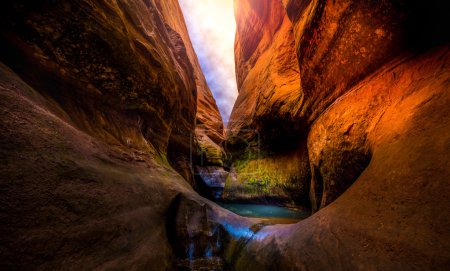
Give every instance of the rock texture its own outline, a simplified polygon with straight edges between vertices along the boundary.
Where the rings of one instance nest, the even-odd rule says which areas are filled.
[[[0,270],[74,270],[85,269],[168,270],[192,268],[229,268],[239,270],[447,270],[450,262],[449,164],[450,138],[450,63],[447,16],[438,2],[400,1],[350,1],[250,0],[236,1],[238,29],[236,44],[239,97],[234,110],[227,140],[233,163],[224,190],[237,198],[275,199],[284,204],[299,204],[309,193],[315,214],[299,223],[287,226],[268,226],[260,220],[239,217],[202,198],[193,189],[192,160],[205,183],[221,188],[224,180],[221,121],[194,54],[176,1],[141,0],[101,1],[37,1],[19,0],[2,3],[1,15],[0,90]],[[220,175],[220,180],[203,178],[208,174]],[[198,156],[191,146],[199,148]]]
[[[191,152],[196,140],[195,133],[200,128],[205,137],[218,144],[222,135],[222,124],[216,107],[202,74],[187,34],[177,1],[23,1],[2,2],[1,17],[1,33],[0,102],[1,113],[0,122],[0,211],[0,270],[26,269],[50,270],[108,269],[163,270],[175,268],[178,256],[174,251],[175,242],[169,238],[172,233],[167,224],[172,221],[168,213],[181,194],[211,209],[207,219],[222,212],[210,202],[202,199],[192,190]],[[249,222],[242,220],[241,224],[249,226]],[[235,217],[225,211],[225,216]]]
[[[198,154],[194,161],[204,166],[215,165],[222,166],[226,155],[221,145],[224,139],[224,131],[222,119],[217,106],[205,78],[190,40],[186,26],[177,0],[173,0],[165,1],[159,0],[154,2],[164,18],[166,26],[175,31],[175,35],[180,34],[183,43],[186,47],[186,52],[194,70],[194,77],[197,90],[197,105],[195,138]]]
[[[425,4],[418,1],[386,1],[379,3],[368,1],[342,1],[335,3],[324,1],[303,1],[291,0],[284,2],[288,15],[293,22],[303,95],[302,108],[299,113],[299,119],[309,127],[315,121],[334,103],[351,90],[353,86],[401,54],[424,52],[437,45],[447,43],[448,21],[440,10],[439,4],[435,1]],[[325,138],[321,137],[321,143],[330,146],[326,154],[324,149],[321,154],[313,153],[309,149],[309,158],[316,160],[311,162],[312,179],[310,195],[314,211],[333,201],[354,182],[370,161],[370,154],[365,144],[365,135],[351,136],[353,127],[349,125],[346,137],[341,139],[338,144],[332,147],[329,133]],[[310,137],[315,135],[313,133],[308,136],[308,146],[312,146]],[[365,105],[370,109],[374,105]],[[326,155],[331,159],[323,159]]]
[[[96,96],[103,94],[105,103],[120,105],[122,109],[139,115],[139,120],[134,120],[136,128],[143,129],[155,149],[162,154],[167,151],[169,162],[188,179],[193,178],[189,176],[190,151],[194,145],[186,138],[205,138],[199,145],[208,145],[209,141],[221,143],[223,131],[221,118],[201,70],[187,34],[181,11],[176,1],[155,1],[123,3],[99,3],[85,8],[83,3],[60,3],[47,12],[48,3],[32,4],[19,2],[8,4],[14,12],[4,15],[3,36],[7,43],[4,52],[5,60],[25,74],[33,84],[46,83],[50,81],[54,84],[73,84],[86,98],[82,105],[76,103],[71,93],[52,93],[53,99],[59,99],[64,107],[86,107],[90,114],[96,117],[105,113],[97,114],[106,105],[92,102],[100,100]],[[102,128],[113,126],[102,124],[117,121],[109,115],[86,123],[86,116],[71,116],[72,120],[84,126],[90,125],[89,130],[103,133]],[[37,63],[46,67],[47,75],[25,70]],[[132,135],[121,135],[120,142],[135,145]],[[195,114],[197,119],[197,137],[193,129]],[[79,12],[74,21],[67,13]],[[159,88],[164,88],[167,93],[160,93]],[[25,17],[29,21],[19,21]]]
[[[189,191],[187,182],[166,164],[159,162],[149,153],[121,145],[111,145],[82,131],[59,116],[56,105],[25,83],[3,65],[1,71],[1,107],[3,111],[1,119],[1,181],[2,185],[1,196],[2,216],[0,257],[2,270],[19,269],[75,269],[142,268],[155,269],[154,265],[170,267],[174,259],[166,233],[163,214],[179,191]]]
[[[448,208],[450,201],[448,181],[450,177],[448,153],[450,149],[449,94],[449,47],[442,48],[419,57],[409,57],[396,59],[354,87],[313,124],[308,140],[311,162],[314,166],[321,164],[321,171],[312,173],[316,181],[322,178],[324,186],[334,184],[326,181],[332,175],[326,170],[335,170],[348,175],[350,170],[342,166],[342,158],[353,159],[366,156],[368,166],[352,186],[335,201],[312,216],[292,226],[276,226],[264,228],[246,247],[237,264],[236,270],[447,270],[449,265],[450,224]],[[328,195],[323,195],[322,204],[329,203]]]
[[[233,156],[235,175],[231,175],[225,190],[225,199],[263,201],[269,201],[286,204],[297,204],[308,197],[309,183],[309,168],[306,153],[306,144],[298,140],[303,130],[296,116],[301,106],[302,94],[300,90],[300,81],[298,64],[295,56],[295,45],[292,25],[281,2],[265,0],[261,1],[244,0],[235,2],[237,29],[235,44],[237,78],[239,94],[231,115],[227,131],[227,147]]]
[[[424,52],[433,47],[447,42],[447,38],[442,33],[448,32],[445,16],[436,2],[425,4],[414,1],[385,1],[378,3],[371,1],[341,1],[337,2],[317,1],[249,1],[235,1],[237,26],[236,45],[236,63],[238,83],[240,93],[232,113],[227,138],[227,146],[233,155],[233,160],[237,167],[235,179],[231,178],[229,195],[239,195],[241,191],[251,197],[259,197],[253,189],[247,189],[249,182],[263,182],[270,172],[271,180],[285,179],[286,172],[279,171],[282,156],[297,162],[297,170],[288,170],[289,182],[280,182],[288,187],[298,191],[297,198],[309,198],[305,191],[309,190],[314,211],[334,200],[352,184],[370,161],[370,154],[367,148],[354,149],[347,144],[348,138],[334,148],[335,152],[320,155],[308,153],[307,143],[311,125],[337,100],[344,95],[356,84],[399,55],[408,52]],[[265,192],[259,196],[285,198],[288,194],[277,188],[279,180],[263,184]],[[255,161],[276,158],[272,164],[258,163],[261,169],[254,173]],[[334,156],[337,164],[325,166],[323,156]],[[366,139],[357,137],[350,140],[360,141],[361,146]],[[309,162],[312,154],[317,161]]]
[[[310,124],[331,104],[338,98],[348,91],[351,87],[405,50],[423,51],[434,45],[439,44],[446,40],[445,34],[447,30],[445,16],[440,9],[439,1],[432,1],[426,4],[419,1],[392,0],[379,2],[373,1],[362,1],[348,0],[331,2],[319,0],[283,0],[287,13],[292,22],[295,35],[295,43],[301,74],[302,91],[305,96],[300,114],[305,118],[305,122]]]
[[[193,76],[197,89],[197,107],[195,131],[192,135],[192,139],[196,142],[191,146],[192,150],[191,155],[187,161],[184,157],[178,155],[178,148],[175,146],[172,157],[176,162],[177,168],[183,171],[191,170],[194,174],[194,178],[192,182],[195,188],[205,196],[213,198],[215,191],[217,191],[217,186],[210,186],[210,178],[221,179],[226,172],[222,168],[227,156],[222,145],[224,138],[224,129],[222,119],[217,106],[205,79],[196,55],[189,38],[187,29],[177,0],[163,1],[155,1],[156,5],[164,18],[166,26],[174,32],[175,38],[179,32],[182,44],[185,48],[189,60],[193,68]],[[221,184],[223,187],[223,180]]]
[[[2,38],[5,43],[5,48],[2,52],[2,59],[34,87],[41,89],[67,112],[67,119],[92,134],[103,138],[109,142],[126,145],[165,155],[169,149],[177,149],[181,157],[188,156],[190,147],[189,136],[194,129],[196,101],[196,86],[193,77],[193,68],[186,53],[186,49],[180,35],[165,24],[162,16],[152,2],[102,3],[93,4],[80,1],[72,3],[62,2],[54,5],[48,1],[32,4],[27,1],[8,3],[4,10]],[[117,127],[127,122],[126,130]]]
[[[264,227],[248,244],[235,262],[238,270],[446,270],[450,260],[449,248],[450,238],[448,212],[450,193],[448,189],[450,138],[449,106],[450,70],[448,28],[449,22],[437,1],[422,4],[418,1],[302,1],[298,0],[272,1],[250,1],[236,1],[237,32],[236,53],[240,93],[232,117],[236,124],[231,124],[227,140],[232,149],[237,137],[244,138],[243,142],[251,142],[252,135],[245,130],[251,127],[251,134],[264,131],[263,126],[275,123],[272,138],[282,138],[287,134],[284,147],[304,148],[304,156],[311,172],[310,197],[314,215],[295,225]],[[259,73],[259,80],[251,77],[252,72],[271,69],[273,64],[263,60],[265,55],[256,53],[251,62],[245,62],[264,44],[274,45],[290,38],[274,35],[266,41],[262,37],[273,30],[273,24],[269,23],[279,11],[279,5],[283,5],[290,20],[294,38],[294,49],[272,51],[270,55],[285,53],[298,60],[299,83],[295,93],[296,100],[287,99],[285,103],[293,105],[288,113],[273,113],[269,120],[258,126],[258,112],[278,108],[276,102],[261,104],[260,94],[277,93],[283,84],[278,85],[272,82],[260,85],[260,80],[276,76],[276,72]],[[261,148],[266,159],[278,159],[283,145],[261,140]],[[279,128],[287,119],[292,133]],[[248,149],[233,154],[248,156]],[[241,104],[248,104],[248,115]],[[260,14],[273,14],[267,18]],[[239,26],[244,20],[246,27]]]

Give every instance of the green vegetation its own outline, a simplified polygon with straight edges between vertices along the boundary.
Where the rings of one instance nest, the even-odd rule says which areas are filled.
[[[265,157],[262,155],[253,159],[242,159],[242,158],[233,160],[232,170],[225,183],[224,196],[225,199],[238,201],[241,200],[245,201],[247,200],[252,201],[279,200],[289,205],[293,202],[298,202],[308,199],[309,189],[307,185],[310,180],[309,172],[304,168],[300,166],[301,162],[296,156],[280,157],[279,158]]]

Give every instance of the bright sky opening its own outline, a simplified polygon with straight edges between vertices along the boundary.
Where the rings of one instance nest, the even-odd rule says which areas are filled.
[[[236,27],[234,15],[233,0],[179,0],[186,22],[192,43],[209,86],[216,101],[225,124],[227,123],[238,93],[236,83],[234,56],[234,42]]]

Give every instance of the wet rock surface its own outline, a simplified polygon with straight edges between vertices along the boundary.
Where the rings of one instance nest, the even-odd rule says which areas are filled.
[[[448,41],[443,33],[448,33],[444,16],[439,10],[437,2],[425,4],[414,1],[386,1],[382,3],[353,1],[330,2],[324,1],[293,1],[240,1],[236,3],[237,35],[235,50],[239,95],[232,113],[226,142],[231,154],[236,178],[231,180],[224,194],[236,198],[281,198],[280,203],[284,204],[293,198],[289,191],[298,191],[293,195],[297,204],[304,204],[310,198],[313,212],[333,201],[352,184],[369,164],[372,154],[366,143],[366,134],[361,132],[363,124],[350,123],[338,133],[328,130],[336,124],[334,118],[344,113],[349,120],[368,119],[385,105],[361,102],[369,112],[353,116],[343,112],[328,118],[330,123],[318,132],[314,131],[320,124],[331,105],[339,101],[360,82],[398,57],[423,53]],[[295,169],[290,170],[292,162],[286,165],[286,161],[296,161]],[[256,183],[264,189],[252,189],[251,183]],[[280,165],[288,170],[280,170]]]
[[[76,270],[91,269],[183,270],[212,268],[218,270],[229,267],[228,254],[237,255],[234,246],[250,239],[255,234],[251,226],[260,223],[260,219],[244,218],[222,208],[198,195],[184,178],[167,163],[150,153],[125,146],[108,144],[60,118],[54,112],[59,108],[27,84],[6,66],[1,65],[0,80],[1,95],[0,106],[4,111],[0,123],[2,132],[0,156],[2,160],[1,174],[2,178],[1,201],[2,213],[0,257],[2,269]]]
[[[199,179],[197,183],[197,187],[199,191],[202,195],[206,195],[208,198],[217,200],[222,199],[223,195],[223,191],[225,186],[226,180],[230,172],[225,171],[222,167],[212,166],[208,166],[206,167],[197,167],[196,173],[196,177]]]

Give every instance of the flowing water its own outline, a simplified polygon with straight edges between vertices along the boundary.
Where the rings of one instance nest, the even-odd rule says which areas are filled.
[[[217,202],[220,206],[242,216],[260,218],[261,222],[249,228],[226,223],[222,224],[221,227],[216,226],[208,229],[207,238],[193,238],[191,235],[189,239],[191,241],[186,251],[186,257],[178,262],[178,270],[201,271],[210,270],[219,271],[224,271],[229,270],[226,265],[234,263],[242,250],[249,241],[255,238],[261,238],[259,231],[264,227],[268,225],[279,224],[287,224],[296,223],[310,215],[309,211],[271,205],[255,204],[223,203]],[[231,248],[226,264],[223,258],[223,244],[221,229],[225,229],[227,233],[237,240],[231,244]],[[203,239],[203,243],[198,241]]]

